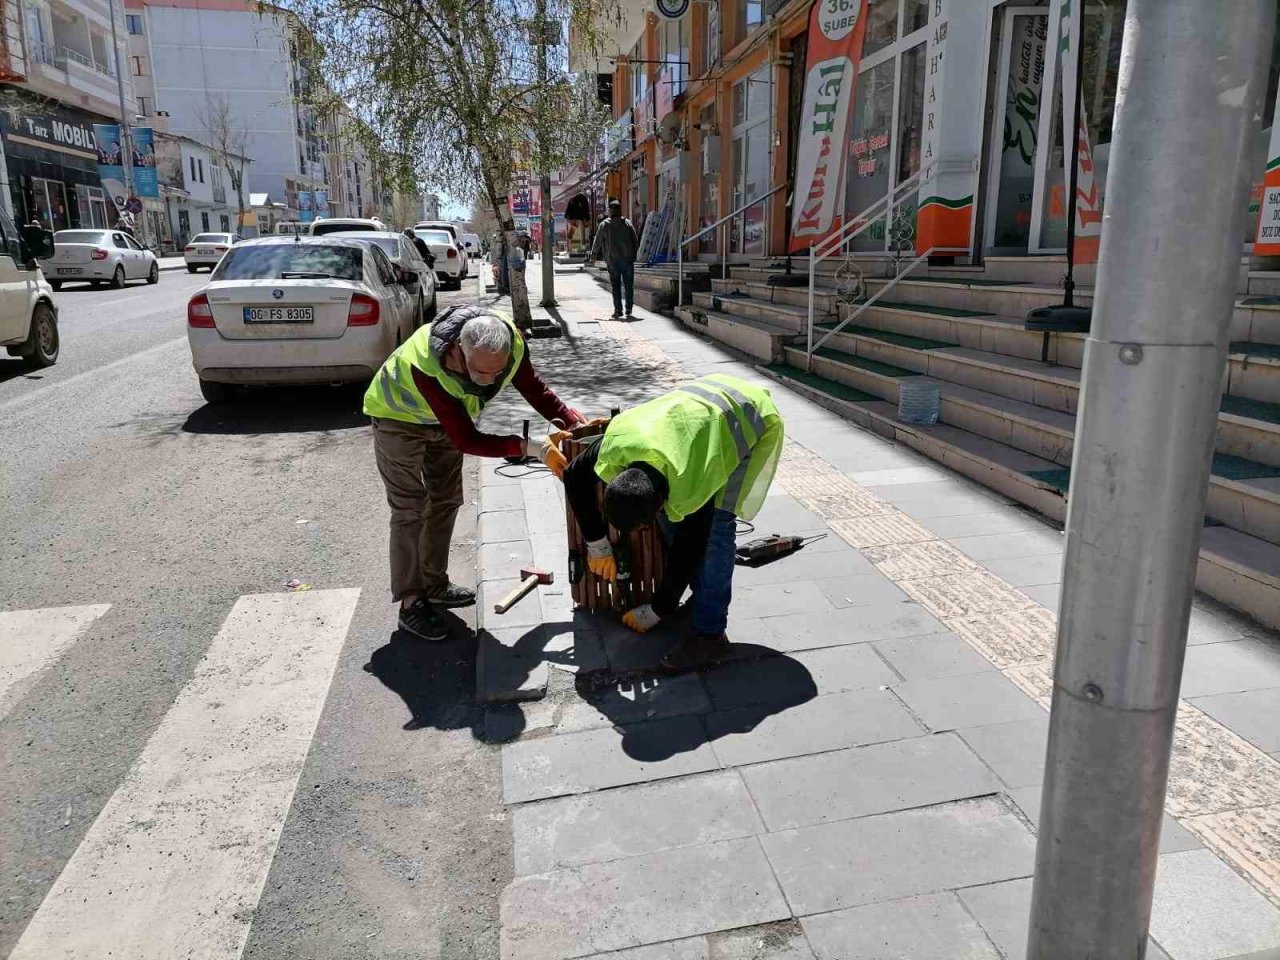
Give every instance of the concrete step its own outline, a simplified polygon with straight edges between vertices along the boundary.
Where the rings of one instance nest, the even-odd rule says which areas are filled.
[[[802,335],[806,332],[807,312],[805,308],[732,293],[698,292],[693,294],[693,304],[709,309],[717,310],[733,316],[764,321],[785,328],[793,335]]]
[[[907,444],[949,467],[1058,521],[1066,518],[1066,485],[1055,482],[1059,467],[1041,458],[946,423],[929,426],[906,425],[896,421],[896,406],[818,373],[807,373],[787,365],[774,363],[762,368],[763,372],[823,405],[891,439]],[[1210,596],[1246,613],[1271,628],[1280,628],[1280,547],[1248,532],[1226,526],[1208,526],[1204,529],[1196,585]]]
[[[768,363],[780,361],[787,342],[793,338],[792,332],[775,324],[760,320],[723,313],[695,303],[691,305],[676,308],[675,316],[687,327]]]
[[[1280,344],[1239,341],[1229,345],[1226,391],[1232,396],[1271,403],[1280,403]]]

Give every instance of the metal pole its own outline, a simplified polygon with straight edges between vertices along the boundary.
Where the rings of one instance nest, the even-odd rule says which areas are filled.
[[[816,246],[810,244],[808,258],[808,305],[807,328],[806,363],[806,372],[812,372],[813,332],[815,309],[816,255]]]
[[[1275,12],[1272,0],[1212,4],[1197,0],[1129,0],[1121,56],[1093,325],[1087,344],[1073,466],[1056,665],[1027,960],[1140,960],[1145,954],[1172,738],[1241,244],[1248,175],[1246,152],[1260,116]]]
[[[122,166],[128,200],[134,195],[133,184],[133,159],[131,145],[130,126],[127,114],[125,90],[117,36],[116,15],[116,0],[108,0],[111,29],[111,39],[114,57],[121,124],[121,138]],[[141,216],[139,236],[145,246],[145,216]]]
[[[681,224],[677,231],[677,308],[683,306],[683,290],[682,283],[683,261],[683,232]]]
[[[546,141],[545,118],[540,110],[538,120],[539,158],[542,162],[540,171],[541,213],[541,258],[542,291],[541,306],[548,307],[555,306],[553,249],[554,245],[554,215],[551,203],[551,182],[550,173],[546,166]],[[536,50],[539,94],[545,97],[548,81],[547,51],[548,39],[548,26],[546,0],[536,0],[535,22],[538,33]]]

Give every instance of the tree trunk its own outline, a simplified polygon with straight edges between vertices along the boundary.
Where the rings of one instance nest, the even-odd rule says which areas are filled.
[[[523,252],[515,256],[516,231],[507,191],[499,194],[495,179],[487,169],[483,173],[484,185],[495,215],[501,227],[505,248],[502,252],[508,265],[509,289],[513,319],[520,329],[527,330],[534,326],[525,278]]]

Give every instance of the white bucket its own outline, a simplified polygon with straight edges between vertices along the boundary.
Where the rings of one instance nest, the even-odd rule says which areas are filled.
[[[937,423],[940,406],[940,386],[934,381],[921,380],[904,382],[900,384],[898,419],[904,423],[919,425],[931,425]]]

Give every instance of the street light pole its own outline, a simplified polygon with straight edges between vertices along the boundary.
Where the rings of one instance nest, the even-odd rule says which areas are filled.
[[[1138,960],[1145,954],[1172,740],[1243,230],[1248,173],[1247,148],[1260,116],[1274,17],[1274,0],[1240,0],[1225,4],[1191,0],[1128,0],[1093,320],[1087,345],[1072,473],[1061,611],[1027,960]]]
[[[540,109],[538,117],[538,150],[540,167],[541,223],[542,293],[541,306],[548,307],[555,306],[553,249],[554,237],[554,215],[551,204],[551,184],[550,173],[546,166],[545,117]],[[546,97],[548,78],[547,52],[549,29],[546,11],[546,0],[536,0],[535,29],[537,33],[536,60],[540,97]]]
[[[133,181],[133,156],[131,146],[130,126],[128,120],[125,91],[119,48],[116,21],[116,0],[108,0],[109,14],[111,25],[111,40],[113,48],[121,124],[121,137],[122,167],[126,191],[126,200],[134,196]],[[139,223],[139,237],[145,247],[145,216],[141,216]]]

